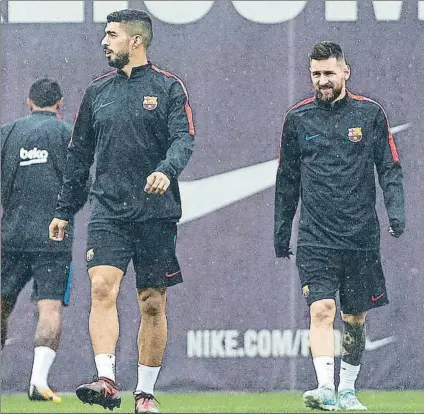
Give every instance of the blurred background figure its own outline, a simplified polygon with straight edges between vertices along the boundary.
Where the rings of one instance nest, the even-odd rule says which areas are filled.
[[[28,394],[31,400],[49,400],[60,402],[60,397],[53,393],[48,384],[48,375],[59,345],[61,333],[61,318],[62,306],[68,304],[71,280],[72,240],[72,222],[69,228],[65,243],[57,244],[48,239],[47,228],[55,209],[63,178],[63,169],[66,159],[66,152],[73,126],[59,118],[59,111],[63,104],[61,88],[57,82],[47,78],[37,80],[31,87],[27,101],[31,114],[1,126],[1,201],[3,212],[1,224],[2,231],[1,238],[2,245],[1,268],[1,346],[4,347],[7,337],[7,326],[9,317],[22,290],[29,281],[33,280],[33,299],[37,302],[38,312],[38,322],[35,333],[34,359]]]

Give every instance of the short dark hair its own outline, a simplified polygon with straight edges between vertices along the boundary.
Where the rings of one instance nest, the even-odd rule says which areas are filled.
[[[152,21],[149,15],[145,12],[141,10],[133,9],[123,9],[125,10],[116,11],[111,13],[107,15],[107,23],[116,22],[121,23],[125,23],[127,27],[126,32],[132,36],[139,34],[142,36],[142,42],[146,50],[149,46],[153,37]]]
[[[310,60],[325,60],[331,58],[335,58],[339,61],[341,60],[345,60],[344,54],[340,45],[336,43],[328,41],[321,41],[315,45],[309,55]]]
[[[36,105],[41,108],[52,106],[56,104],[62,97],[62,92],[58,82],[46,77],[38,80],[34,82],[30,88],[29,94],[29,98]]]

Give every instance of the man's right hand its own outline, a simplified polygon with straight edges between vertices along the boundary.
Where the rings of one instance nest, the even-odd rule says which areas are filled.
[[[62,241],[67,235],[66,229],[68,225],[68,221],[59,219],[58,218],[54,218],[50,224],[49,227],[49,237],[51,240],[58,241]]]

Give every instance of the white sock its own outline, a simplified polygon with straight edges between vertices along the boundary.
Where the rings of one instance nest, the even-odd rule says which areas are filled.
[[[34,356],[32,372],[30,383],[32,385],[34,385],[38,388],[48,388],[48,377],[49,371],[57,353],[52,349],[48,347],[43,346],[39,346],[34,348]]]
[[[338,389],[339,391],[344,390],[355,390],[355,382],[359,373],[360,369],[360,365],[356,366],[349,364],[342,360],[340,370],[340,381]]]
[[[115,381],[115,355],[113,354],[98,354],[96,355],[95,356],[95,361],[98,374],[98,377],[105,377]]]
[[[154,394],[154,387],[158,377],[161,367],[151,367],[139,364],[138,365],[138,381],[136,389],[136,393],[137,392],[141,391],[148,394]]]
[[[334,380],[334,358],[326,356],[321,356],[319,357],[315,357],[313,360],[314,365],[318,382],[318,387],[325,387],[335,389]]]

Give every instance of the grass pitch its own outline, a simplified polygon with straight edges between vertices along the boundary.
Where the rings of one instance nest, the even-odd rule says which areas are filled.
[[[157,394],[162,413],[313,413],[319,412],[304,408],[300,392],[280,392],[278,393],[211,393]],[[1,413],[108,413],[109,411],[97,406],[84,405],[73,395],[67,394],[62,396],[62,404],[56,404],[49,402],[33,402],[23,395],[1,395]],[[394,392],[378,391],[357,392],[361,402],[368,406],[369,412],[378,413],[424,413],[424,391],[398,391]],[[115,413],[133,413],[134,405],[132,393],[122,393],[122,403],[120,408],[113,411]]]

